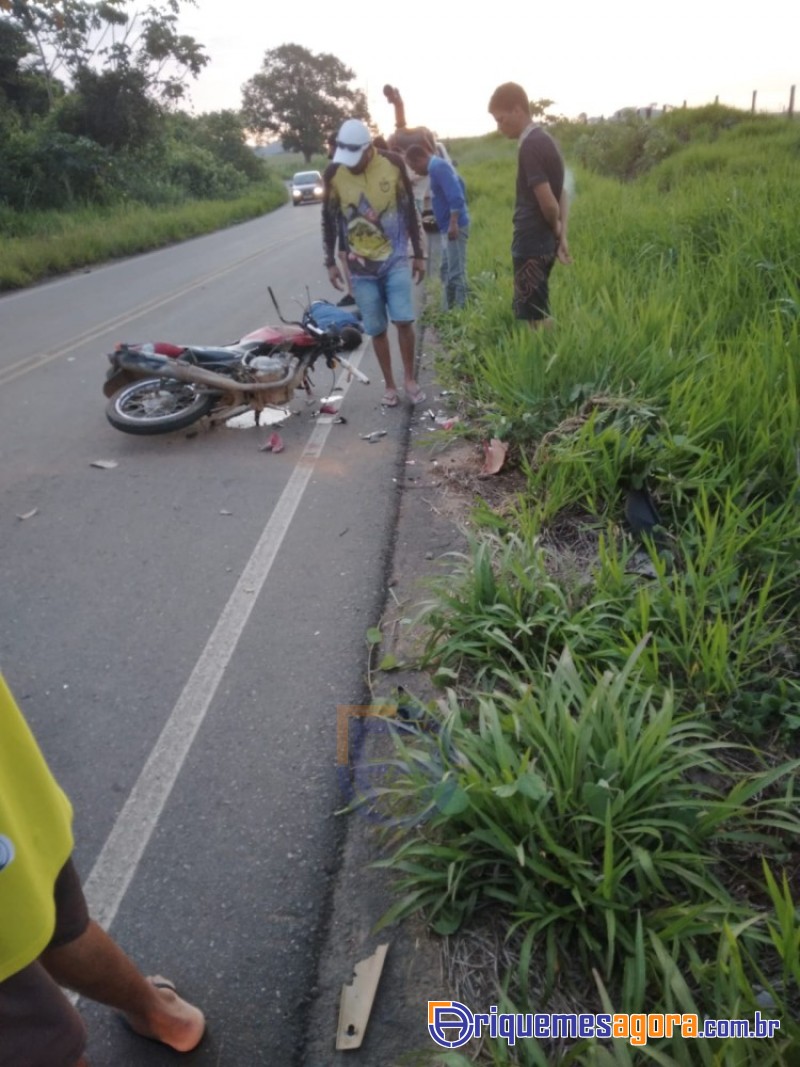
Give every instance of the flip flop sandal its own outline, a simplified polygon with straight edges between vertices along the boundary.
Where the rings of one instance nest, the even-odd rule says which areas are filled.
[[[388,391],[381,397],[381,405],[387,407],[394,407],[398,405],[399,401],[398,395],[396,391]]]
[[[414,406],[421,404],[426,400],[426,393],[419,387],[415,392],[407,394],[409,402]]]

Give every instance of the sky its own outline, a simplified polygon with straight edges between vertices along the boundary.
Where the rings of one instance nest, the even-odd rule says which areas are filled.
[[[621,107],[701,105],[715,101],[749,110],[755,89],[757,110],[780,111],[788,106],[791,85],[798,85],[795,109],[800,112],[800,2],[796,0],[761,0],[747,4],[728,0],[683,0],[649,5],[639,0],[566,0],[562,4],[536,5],[510,0],[493,5],[466,0],[459,5],[413,1],[407,4],[290,2],[267,3],[257,0],[197,0],[197,7],[183,7],[178,29],[203,43],[211,61],[190,90],[195,112],[240,108],[242,84],[260,69],[265,51],[293,42],[315,53],[330,52],[356,72],[352,87],[366,91],[373,120],[384,134],[394,128],[394,112],[381,93],[387,82],[401,89],[409,125],[427,125],[441,137],[478,136],[495,128],[486,106],[494,88],[505,80],[521,83],[531,99],[549,98],[555,102],[550,113],[568,116],[608,116]]]

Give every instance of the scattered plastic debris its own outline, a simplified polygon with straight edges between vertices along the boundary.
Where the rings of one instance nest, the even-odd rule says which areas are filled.
[[[233,512],[229,510],[223,509],[221,509],[219,513],[220,515],[225,516],[232,516]]]
[[[373,955],[356,963],[351,982],[342,986],[340,998],[339,1015],[336,1037],[336,1050],[344,1050],[361,1048],[389,945],[385,943],[378,946]]]
[[[273,432],[264,444],[259,450],[267,452],[279,453],[283,451],[285,447],[282,438],[277,432]]]
[[[508,444],[497,438],[492,438],[490,442],[483,442],[484,458],[484,463],[480,473],[483,475],[493,475],[499,473],[505,462],[508,449]]]
[[[21,514],[17,514],[17,518],[23,521],[31,518],[38,513],[38,508],[34,507],[34,508],[25,513]]]
[[[116,468],[118,465],[117,461],[111,460],[95,460],[90,463],[90,466],[101,469],[108,470]]]
[[[387,430],[382,429],[366,434],[359,435],[361,439],[372,443],[387,435]]]

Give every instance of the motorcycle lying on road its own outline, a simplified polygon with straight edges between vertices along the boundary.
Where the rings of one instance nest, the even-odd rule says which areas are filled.
[[[331,315],[333,306],[323,301],[311,302],[301,321],[284,320],[273,291],[268,289],[282,325],[264,325],[231,344],[217,346],[178,345],[164,342],[120,343],[108,357],[111,363],[102,392],[110,399],[105,412],[109,422],[119,431],[137,435],[153,435],[182,430],[208,415],[212,422],[226,420],[249,411],[255,411],[257,420],[263,409],[289,403],[298,389],[311,393],[310,373],[320,357],[331,370],[339,365],[365,385],[370,380],[342,354],[358,347],[363,339],[354,314],[349,316],[352,325],[340,325],[347,314]]]

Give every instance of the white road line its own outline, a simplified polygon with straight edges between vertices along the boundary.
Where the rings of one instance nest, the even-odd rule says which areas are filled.
[[[246,256],[227,266],[209,273],[181,288],[173,291],[164,296],[160,296],[116,317],[109,319],[88,331],[74,338],[54,352],[34,354],[4,368],[0,369],[0,385],[8,383],[36,369],[46,365],[110,331],[134,321],[140,316],[170,303],[216,279],[220,278],[257,258],[273,252],[278,248],[293,241],[294,237],[288,237]]]
[[[84,889],[92,917],[106,929],[111,925],[163,811],[197,733],[202,724],[291,523],[332,426],[331,422],[317,424],[222,613],[85,883]],[[352,383],[340,379],[344,396]],[[357,366],[363,356],[363,351],[353,361]]]

